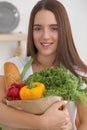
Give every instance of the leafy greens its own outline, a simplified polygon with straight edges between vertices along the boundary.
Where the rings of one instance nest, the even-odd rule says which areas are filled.
[[[64,67],[56,68],[50,67],[52,68],[46,68],[39,72],[36,72],[31,75],[25,80],[23,81],[30,86],[30,83],[33,82],[42,82],[46,87],[46,93],[45,91],[44,97],[51,96],[51,95],[56,96],[62,96],[63,98],[63,99],[76,102],[79,98],[82,102],[84,106],[85,105],[87,104],[87,100],[86,96],[87,92],[87,88],[83,89],[82,88],[84,82],[81,77],[77,77],[73,75],[74,74],[68,72]]]

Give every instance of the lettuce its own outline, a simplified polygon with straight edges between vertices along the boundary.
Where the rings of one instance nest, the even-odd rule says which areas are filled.
[[[31,75],[25,80],[23,81],[27,84],[30,85],[31,82],[42,82],[46,87],[46,91],[44,95],[44,97],[51,96],[51,95],[56,96],[62,96],[63,98],[63,99],[76,102],[79,98],[80,99],[83,105],[87,105],[87,99],[86,97],[87,93],[87,89],[82,89],[82,87],[84,83],[84,82],[81,77],[77,77],[73,75],[74,74],[68,72],[64,67],[56,68],[50,67],[52,68],[46,68],[39,72],[36,72]]]

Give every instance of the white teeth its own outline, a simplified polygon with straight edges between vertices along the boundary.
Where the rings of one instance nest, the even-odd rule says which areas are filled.
[[[42,44],[45,46],[49,46],[51,44]]]
[[[42,45],[46,47],[51,45],[51,43],[41,43]]]

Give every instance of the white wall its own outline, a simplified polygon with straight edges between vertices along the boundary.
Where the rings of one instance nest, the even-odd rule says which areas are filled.
[[[87,52],[86,50],[87,46],[86,42],[87,42],[86,38],[87,32],[87,12],[86,14],[87,10],[87,0],[60,0],[65,6],[68,13],[71,24],[73,36],[76,46],[80,56],[87,65]],[[20,20],[19,24],[14,31],[10,33],[16,33],[20,32],[25,33],[27,34],[28,28],[28,24],[30,12],[33,6],[38,0],[0,0],[1,1],[6,1],[10,2],[15,5],[18,9],[20,13]],[[10,58],[8,57],[12,57],[12,55],[15,50],[17,46],[17,43],[15,42],[0,42],[0,67],[1,65],[5,59]],[[26,51],[26,43],[22,43],[23,49],[24,47]]]

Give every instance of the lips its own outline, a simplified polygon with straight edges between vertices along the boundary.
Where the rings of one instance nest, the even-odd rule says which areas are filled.
[[[47,47],[46,48],[51,46],[52,44],[52,42],[41,42],[41,44],[43,47]]]

